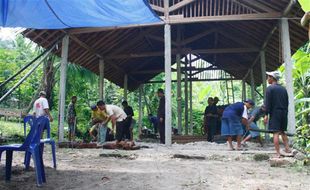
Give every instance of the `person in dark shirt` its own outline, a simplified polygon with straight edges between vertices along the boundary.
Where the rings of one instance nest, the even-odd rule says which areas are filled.
[[[123,101],[122,104],[124,112],[127,114],[126,122],[125,126],[124,130],[125,128],[125,138],[131,139],[129,140],[133,141],[133,128],[131,124],[132,124],[134,114],[133,110],[131,106],[129,106],[127,101]]]
[[[256,131],[251,131],[251,129],[259,129],[259,127],[257,125],[257,121],[265,116],[265,107],[263,104],[263,106],[255,108],[250,112],[249,117],[249,124],[250,128],[249,135],[241,141],[241,144],[244,145],[246,144],[244,143],[252,138],[256,138],[258,142],[259,142],[262,147],[263,145],[263,143],[260,136],[260,133]]]
[[[213,142],[214,136],[216,131],[217,123],[217,109],[215,104],[214,106],[214,102],[212,97],[209,97],[208,100],[208,105],[205,109],[204,116],[204,120],[205,132],[207,132],[207,139],[209,142]]]
[[[153,127],[154,134],[157,134],[158,120],[157,116],[152,116],[154,115],[150,114],[149,113],[148,118]]]
[[[77,100],[77,96],[72,96],[71,98],[71,102],[68,106],[67,120],[68,120],[69,131],[68,135],[69,139],[70,142],[75,140],[75,136],[76,120],[76,116],[77,116],[75,107]]]
[[[223,136],[227,136],[228,145],[230,150],[234,150],[234,148],[232,144],[232,136],[237,136],[237,150],[241,150],[241,136],[244,132],[242,125],[242,124],[246,126],[247,130],[249,127],[247,110],[256,104],[251,100],[249,99],[243,102],[239,102],[229,105],[231,106],[226,107],[223,113],[222,118],[221,135]]]
[[[160,99],[159,102],[158,111],[157,109],[158,124],[158,128],[160,136],[160,143],[165,144],[165,98],[163,89],[158,89],[157,94]]]
[[[280,74],[277,70],[272,72],[266,72],[267,76],[268,76],[267,80],[269,85],[266,90],[266,94],[265,96],[264,103],[266,107],[266,115],[263,122],[267,123],[269,119],[269,130],[273,132],[273,139],[276,152],[276,157],[281,157],[280,150],[279,139],[279,135],[281,135],[283,142],[285,146],[285,153],[290,153],[291,152],[290,148],[288,144],[288,138],[285,132],[287,130],[287,126],[288,118],[287,120],[288,108],[288,95],[286,89],[279,84],[278,83],[280,78]],[[269,118],[268,117],[269,114]]]

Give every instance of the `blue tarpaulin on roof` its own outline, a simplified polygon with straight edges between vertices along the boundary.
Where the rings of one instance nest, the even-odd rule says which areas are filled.
[[[67,28],[90,27],[100,27],[123,26],[134,24],[142,24],[160,22],[160,20],[157,15],[152,12],[146,0],[1,0],[0,7],[1,14],[0,15],[0,26],[5,27],[18,27],[38,29],[60,29]]]

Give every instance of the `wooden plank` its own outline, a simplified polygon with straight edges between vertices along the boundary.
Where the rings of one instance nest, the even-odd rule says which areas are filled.
[[[259,48],[220,48],[218,49],[198,49],[194,50],[186,49],[180,49],[181,53],[185,54],[191,52],[192,52],[195,54],[209,54],[236,53],[244,53],[259,52]],[[162,51],[153,52],[155,51],[152,52],[136,53],[127,54],[123,54],[108,56],[105,57],[105,59],[122,59],[139,58],[148,57],[159,56],[159,57],[164,55],[164,52]],[[171,50],[172,54],[176,54],[177,53],[177,49],[173,49]]]
[[[151,8],[155,11],[157,11],[163,13],[164,13],[164,8],[162,7],[160,7],[156,5],[150,4]]]
[[[211,16],[197,17],[191,18],[175,19],[171,19],[167,22],[170,24],[177,24],[194,23],[213,22],[223,22],[234,21],[253,20],[276,20],[280,19],[282,14],[278,12],[273,12],[275,13],[265,13],[247,14],[233,15],[215,16]]]
[[[184,0],[178,3],[173,5],[174,6],[169,7],[169,12],[172,12],[185,6],[197,0]]]
[[[185,45],[192,42],[197,40],[203,37],[213,33],[214,32],[218,30],[216,29],[212,29],[205,31],[191,37],[183,40],[181,43],[181,45]]]
[[[123,26],[106,27],[88,28],[87,28],[69,29],[68,32],[70,34],[77,34],[90,33],[106,31],[110,31],[113,30],[113,31],[117,30],[121,30],[131,28],[144,27],[155,26],[159,26],[164,24],[164,22],[156,22],[156,23],[138,24],[134,24]]]
[[[235,0],[236,2],[240,2],[239,3],[244,5],[247,6],[254,7],[252,8],[257,10],[258,8],[261,11],[269,12],[273,12],[277,10],[270,8],[272,7],[266,6],[263,4],[257,1],[249,0]]]

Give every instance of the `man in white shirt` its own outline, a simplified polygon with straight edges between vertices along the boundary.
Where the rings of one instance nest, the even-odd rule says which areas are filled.
[[[41,91],[39,95],[41,96],[34,102],[34,104],[33,108],[34,114],[37,118],[41,116],[47,116],[49,119],[51,123],[53,120],[52,116],[50,115],[48,102],[46,98],[46,93],[45,91]]]
[[[107,105],[101,100],[97,102],[97,105],[100,109],[100,107],[104,108],[110,120],[111,118],[113,124],[113,120],[117,121],[116,122],[116,143],[119,143],[123,138],[127,136],[127,133],[129,133],[129,128],[128,130],[126,129],[127,115],[123,110],[123,109],[115,105]],[[114,126],[113,129],[114,131]]]

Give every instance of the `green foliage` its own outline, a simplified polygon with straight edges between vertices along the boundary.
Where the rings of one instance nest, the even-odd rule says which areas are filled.
[[[309,157],[310,155],[310,129],[309,125],[305,124],[307,125],[300,126],[297,128],[295,138],[295,146],[300,149],[304,150],[308,155]]]
[[[310,63],[310,53],[308,47],[310,43],[308,42],[295,53],[292,57],[294,65],[293,72],[294,86],[295,102],[296,122],[297,128],[295,140],[295,146],[303,150],[309,154],[310,152],[310,106]],[[282,72],[286,69],[282,66],[280,69]]]

